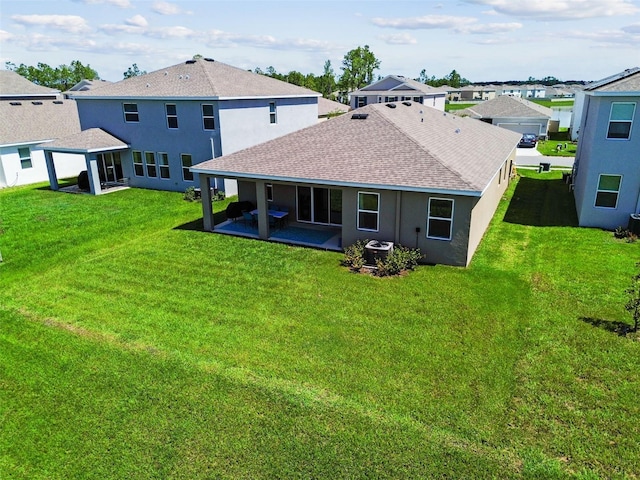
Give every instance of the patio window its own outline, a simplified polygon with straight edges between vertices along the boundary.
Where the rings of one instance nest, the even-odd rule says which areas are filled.
[[[621,183],[622,176],[618,175],[614,175],[600,174],[598,182],[598,187],[596,192],[595,207],[609,208],[616,209]]]
[[[125,122],[132,123],[139,122],[138,106],[134,103],[124,103],[123,106]]]
[[[629,139],[635,111],[636,103],[613,102],[611,108],[608,130],[607,139]]]
[[[183,175],[183,179],[186,181],[193,181],[194,179],[193,173],[189,169],[192,165],[192,158],[190,154],[181,154],[182,169]]]
[[[30,149],[27,147],[20,147],[19,146],[18,151],[21,167],[21,169],[27,169],[32,168],[32,162],[30,153]]]
[[[443,240],[451,240],[452,236],[452,229],[454,206],[454,202],[452,199],[434,198],[430,198],[429,200],[427,224],[427,238]]]
[[[138,151],[133,151],[132,154],[134,169],[135,176],[142,177],[144,176],[144,167],[142,157],[142,152]]]
[[[167,122],[168,129],[177,129],[178,125],[177,108],[175,104],[166,104],[165,106]]]
[[[162,152],[158,154],[158,159],[160,174],[160,178],[169,179],[170,177],[169,162],[167,153]]]
[[[379,194],[367,192],[358,192],[358,215],[357,226],[358,230],[373,231],[379,231],[379,209],[380,201]]]
[[[267,201],[272,202],[273,200],[273,185],[271,184],[266,184],[266,191]]]
[[[156,162],[155,156],[154,152],[145,152],[145,158],[146,172],[148,177],[157,177]]]
[[[203,126],[204,130],[214,130],[215,128],[214,113],[214,109],[212,104],[203,104],[202,107]]]
[[[313,187],[297,186],[297,217],[298,221],[325,225],[342,225],[342,191],[338,189],[332,189],[320,187]]]
[[[277,119],[276,102],[274,101],[270,101],[269,104],[270,124],[275,124],[277,123]]]

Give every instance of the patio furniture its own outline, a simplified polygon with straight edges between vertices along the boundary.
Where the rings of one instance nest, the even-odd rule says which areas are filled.
[[[257,223],[256,222],[255,216],[251,213],[246,210],[242,212],[242,214],[244,221],[246,227],[248,223],[252,227],[253,226]]]
[[[243,216],[242,213],[243,210],[251,211],[254,207],[252,203],[248,201],[242,201],[238,202],[232,202],[227,206],[226,211],[226,215],[228,219],[233,219],[234,221],[238,218]]]
[[[270,227],[275,227],[279,224],[281,227],[285,223],[288,216],[288,211],[285,211],[269,209],[268,211],[269,219],[269,223]],[[258,209],[251,210],[251,214],[257,217],[258,215]]]

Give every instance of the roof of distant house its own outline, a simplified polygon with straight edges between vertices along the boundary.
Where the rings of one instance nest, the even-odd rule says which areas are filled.
[[[329,115],[331,113],[347,113],[351,108],[347,105],[321,97],[318,100],[318,116],[320,117]]]
[[[443,95],[447,93],[446,88],[434,87],[406,77],[398,75],[388,75],[388,76],[367,86],[355,91],[350,94],[353,95],[364,94],[375,95],[384,94],[388,95],[394,92],[400,93],[410,91],[417,91],[427,95]],[[397,85],[391,89],[382,89],[378,87],[379,84],[388,80],[389,79],[397,80]]]
[[[36,143],[40,141],[47,141],[66,136],[81,131],[76,103],[72,100],[44,100],[38,101],[22,100],[20,101],[0,101],[0,145],[7,145],[31,143]]]
[[[488,100],[459,111],[455,112],[459,116],[469,116],[475,118],[550,118],[553,110],[522,98],[505,95],[501,95],[492,100]]]
[[[91,90],[113,83],[109,81],[100,79],[88,80],[90,79],[83,79],[68,90],[70,92]]]
[[[30,81],[26,78],[13,71],[7,70],[0,70],[0,97],[33,96],[40,96],[44,95],[49,96],[55,96],[60,92],[58,90],[38,85]]]
[[[640,67],[634,67],[621,72],[598,81],[587,84],[584,88],[585,91],[610,92],[640,92]]]
[[[74,98],[117,98],[124,99],[147,98],[197,99],[271,98],[302,97],[319,97],[320,93],[263,75],[258,74],[206,58],[198,58],[142,75],[128,78],[93,90],[76,92],[70,95]]]
[[[192,171],[241,178],[257,178],[341,186],[351,186],[399,190],[446,192],[477,196],[481,194],[515,148],[522,135],[468,118],[462,118],[413,102],[398,102],[391,104],[371,104],[352,112],[250,148],[204,162],[193,167]]]

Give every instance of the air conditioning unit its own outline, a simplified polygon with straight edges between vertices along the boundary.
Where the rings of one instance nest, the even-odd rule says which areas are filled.
[[[393,250],[393,242],[389,242],[374,240],[368,242],[365,246],[365,264],[369,266],[376,266],[376,260],[380,259],[382,262]]]

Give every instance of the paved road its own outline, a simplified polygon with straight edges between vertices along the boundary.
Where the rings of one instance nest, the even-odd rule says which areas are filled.
[[[516,166],[530,165],[537,166],[541,163],[549,163],[553,166],[560,167],[572,167],[574,162],[574,157],[548,156],[544,156],[535,148],[517,148],[516,159]]]

